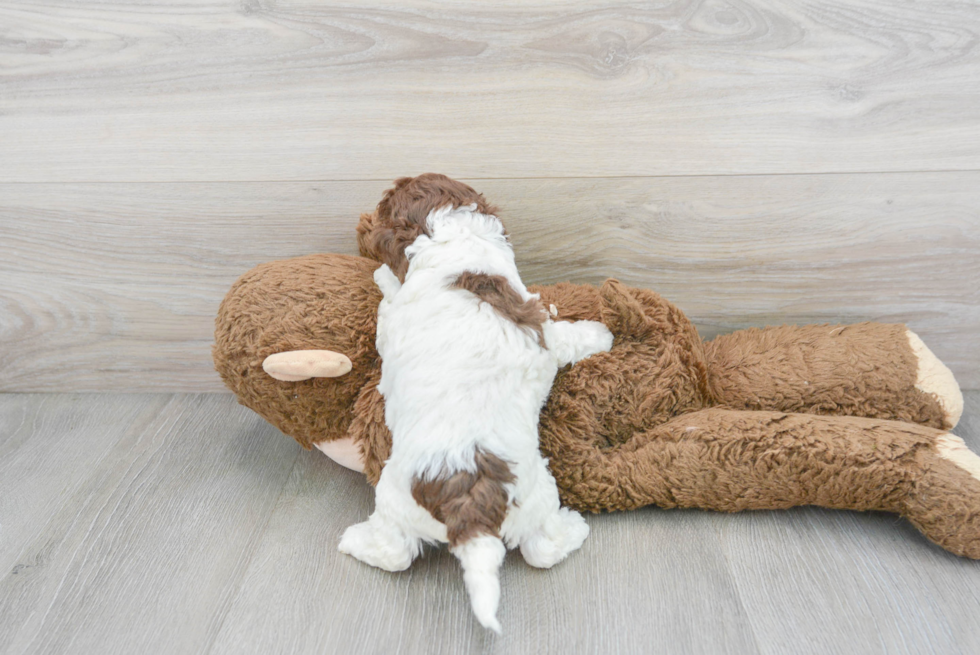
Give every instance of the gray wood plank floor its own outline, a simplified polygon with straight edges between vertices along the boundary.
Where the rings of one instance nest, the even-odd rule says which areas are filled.
[[[588,517],[593,532],[583,549],[551,571],[533,570],[512,552],[502,570],[501,638],[486,632],[472,619],[458,566],[445,550],[431,550],[404,573],[391,574],[373,569],[335,551],[342,530],[371,512],[373,492],[358,474],[344,470],[318,453],[304,451],[225,394],[0,394],[0,653],[548,653],[980,653],[980,563],[955,557],[928,543],[908,524],[892,515],[839,512],[812,508],[731,515],[653,509]],[[958,433],[975,449],[980,448],[980,392],[972,391]]]

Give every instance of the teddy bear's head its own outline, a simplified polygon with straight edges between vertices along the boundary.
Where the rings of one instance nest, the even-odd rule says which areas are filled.
[[[365,258],[342,255],[311,255],[261,265],[244,274],[233,286],[222,303],[217,317],[213,356],[216,369],[240,401],[307,447],[317,442],[345,438],[353,417],[355,400],[370,378],[380,372],[380,361],[375,346],[377,308],[382,296],[371,276],[379,264]],[[309,349],[326,350],[345,355],[351,361],[351,371],[338,377],[319,377],[293,383],[272,378],[263,368],[264,358],[277,353]]]

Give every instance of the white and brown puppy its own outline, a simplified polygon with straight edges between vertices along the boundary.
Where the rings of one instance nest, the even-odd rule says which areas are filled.
[[[589,528],[579,513],[560,507],[556,484],[539,451],[537,424],[558,368],[612,347],[613,337],[603,324],[594,322],[552,322],[537,296],[529,293],[519,277],[511,246],[494,210],[470,187],[437,174],[401,179],[359,227],[361,246],[386,262],[374,276],[384,295],[378,314],[377,347],[383,361],[379,389],[386,401],[386,422],[392,434],[392,452],[376,488],[376,509],[367,521],[346,529],[339,549],[367,563],[391,571],[406,570],[426,542],[448,542],[451,552],[460,560],[475,615],[481,624],[498,632],[499,570],[507,548],[519,547],[528,564],[549,568],[583,544]]]

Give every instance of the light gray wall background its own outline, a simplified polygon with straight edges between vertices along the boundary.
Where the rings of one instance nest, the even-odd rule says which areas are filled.
[[[355,253],[353,226],[395,177],[434,170],[467,180],[501,206],[528,282],[599,281],[610,275],[660,292],[691,314],[706,337],[738,327],[788,322],[891,321],[909,323],[970,389],[980,387],[980,10],[975,2],[669,2],[624,6],[606,2],[463,2],[335,3],[310,0],[86,3],[34,0],[0,5],[0,391],[221,391],[209,360],[212,320],[223,294],[238,275],[257,263],[316,251]]]

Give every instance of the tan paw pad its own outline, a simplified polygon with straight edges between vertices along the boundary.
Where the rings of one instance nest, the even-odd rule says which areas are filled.
[[[964,402],[961,390],[952,373],[948,367],[940,361],[914,332],[907,330],[907,335],[911,347],[918,360],[917,379],[914,387],[924,392],[935,395],[945,411],[947,420],[951,427],[955,427],[963,412]]]
[[[951,434],[940,436],[936,443],[936,450],[941,457],[955,464],[966,471],[976,479],[980,481],[980,456],[970,450],[961,438]]]

